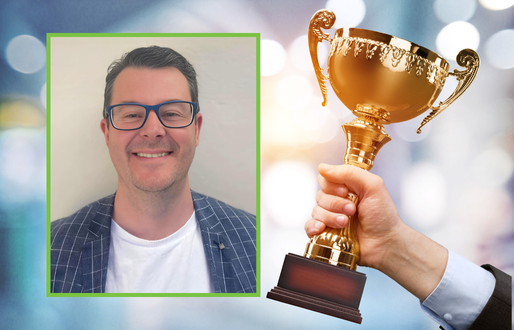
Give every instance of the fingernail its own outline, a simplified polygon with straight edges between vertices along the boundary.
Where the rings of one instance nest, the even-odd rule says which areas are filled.
[[[353,206],[350,204],[348,204],[344,206],[344,210],[343,208],[345,214],[349,215],[353,214]]]
[[[319,165],[319,169],[324,171],[325,172],[330,172],[332,170],[332,166],[327,164],[322,163],[322,164]]]
[[[316,230],[320,230],[322,226],[323,225],[319,222],[316,222],[314,225],[314,226]]]
[[[343,197],[347,197],[348,194],[346,193],[346,189],[342,187],[338,187],[335,189],[336,195]]]
[[[346,216],[340,215],[341,216],[337,216],[336,219],[337,224],[341,227],[344,227],[346,224]]]

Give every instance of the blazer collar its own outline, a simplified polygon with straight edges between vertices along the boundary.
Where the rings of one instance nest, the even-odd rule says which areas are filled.
[[[90,233],[97,238],[110,235],[111,221],[113,213],[114,205],[115,194],[111,195],[103,198],[94,203],[93,207],[89,211],[92,218],[89,230]]]

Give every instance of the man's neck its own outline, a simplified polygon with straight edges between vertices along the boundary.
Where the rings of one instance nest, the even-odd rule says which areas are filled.
[[[187,177],[185,183],[180,187],[174,186],[164,191],[156,192],[147,192],[140,190],[135,187],[128,187],[119,183],[115,199],[114,206],[113,218],[124,230],[137,237],[148,240],[156,240],[164,238],[178,231],[190,218],[194,210],[192,198]]]

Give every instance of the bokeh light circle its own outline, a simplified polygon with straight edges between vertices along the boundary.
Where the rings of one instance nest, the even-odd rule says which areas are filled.
[[[506,9],[514,5],[514,0],[479,0],[479,1],[484,8],[491,10],[501,10]]]
[[[261,137],[262,153],[269,157],[277,159],[285,159],[289,157],[297,150],[303,150],[308,149],[314,145],[315,143],[309,140],[305,134],[303,129],[299,128],[295,123],[291,111],[277,106],[273,108],[271,112],[265,113],[262,114],[261,125]]]
[[[322,98],[317,96],[311,98],[310,104],[302,109],[295,111],[292,116],[295,124],[300,128],[304,130],[312,130],[317,129],[324,125],[327,120],[329,116],[330,111],[328,107],[321,106]]]
[[[323,125],[315,129],[307,131],[306,134],[307,138],[312,141],[320,144],[322,143],[326,143],[330,141],[336,137],[338,132],[342,131],[340,123],[336,120],[327,120]]]
[[[488,40],[485,46],[485,51],[488,59],[491,64],[497,68],[502,69],[509,69],[514,68],[514,29],[507,29],[498,32],[492,35]]]
[[[0,99],[0,130],[23,127],[26,128],[33,128],[44,127],[45,123],[45,117],[42,113],[41,108],[37,103],[30,99],[28,99],[21,97],[23,98],[14,98]]]
[[[303,225],[307,220],[311,218],[312,209],[315,205],[315,197],[317,190],[317,173],[315,168],[303,162],[297,161],[283,161],[275,163],[263,173],[262,194],[265,206],[271,219],[282,226],[289,228],[296,228]]]
[[[262,115],[262,122],[261,126],[262,132],[262,142],[290,146],[294,144],[294,133],[296,128],[291,117],[291,112],[279,107],[273,109],[273,112],[269,112]]]
[[[434,11],[436,15],[442,22],[447,23],[451,23],[455,21],[466,21],[470,19],[474,14],[476,10],[477,5],[475,0],[436,0],[434,3]]]
[[[446,210],[446,205],[447,187],[444,179],[436,167],[429,163],[424,162],[415,165],[402,177],[402,207],[409,220],[413,222],[416,226],[422,229],[428,229],[434,227],[442,220]]]
[[[293,64],[298,68],[305,71],[313,71],[314,69],[310,54],[307,35],[303,35],[295,39],[292,44],[290,48],[290,54]],[[327,59],[328,55],[328,51],[327,47],[328,43],[318,43],[317,46],[318,59],[320,66],[324,65]]]
[[[306,107],[310,102],[312,95],[312,86],[310,82],[304,77],[295,75],[291,75],[284,78],[278,83],[276,90],[276,94],[277,100],[280,105],[286,109],[294,111]]]
[[[462,228],[474,228],[471,232],[486,240],[498,235],[504,235],[508,227],[512,228],[510,224],[512,217],[513,207],[510,195],[505,189],[488,187],[473,187],[462,192],[456,202],[457,215],[461,222],[465,224]],[[475,240],[475,244],[480,243]]]
[[[447,60],[454,60],[459,52],[460,51],[466,48],[470,48],[474,50],[478,48],[480,41],[480,36],[478,31],[475,26],[467,22],[462,21],[458,21],[449,24],[440,31],[436,39],[436,46],[440,54]]]
[[[363,20],[366,14],[366,6],[363,0],[328,0],[324,7],[334,12],[336,19],[334,26],[335,28],[348,27],[355,27],[359,25]]]
[[[271,76],[276,74],[280,72],[283,68],[285,64],[286,60],[286,53],[282,45],[276,41],[267,39],[261,41],[260,48],[261,46],[261,76]]]
[[[10,40],[5,51],[7,61],[14,70],[27,74],[34,73],[42,69],[46,62],[46,48],[41,41],[34,37],[29,35],[20,35]]]
[[[494,187],[498,187],[506,184],[512,175],[514,170],[514,162],[511,156],[506,152],[498,148],[491,148],[479,154],[471,164],[472,176],[474,181],[484,186]]]

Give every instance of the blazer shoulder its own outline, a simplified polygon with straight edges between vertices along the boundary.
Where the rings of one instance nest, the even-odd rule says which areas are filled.
[[[97,277],[92,275],[91,266],[99,264],[97,256],[101,260],[109,250],[109,243],[110,223],[112,215],[114,194],[89,204],[85,206],[70,216],[51,222],[51,292],[61,293],[66,292],[88,292],[87,288],[92,286],[89,280]],[[83,263],[89,258],[92,262]],[[95,247],[95,255],[91,254]],[[99,267],[107,267],[102,263]],[[102,251],[99,255],[97,251]],[[86,245],[90,248],[85,249]]]
[[[114,195],[110,195],[87,205],[83,207],[76,212],[68,216],[51,222],[51,245],[58,241],[71,237],[83,236],[90,226],[97,213],[102,211],[102,209],[112,209],[113,207]]]
[[[192,192],[193,201],[195,206],[195,211],[201,216],[205,213],[204,211],[208,210],[214,213],[220,221],[227,220],[233,218],[239,219],[246,224],[251,227],[256,228],[256,217],[254,214],[232,206],[224,202],[206,195],[200,194],[193,191]]]

